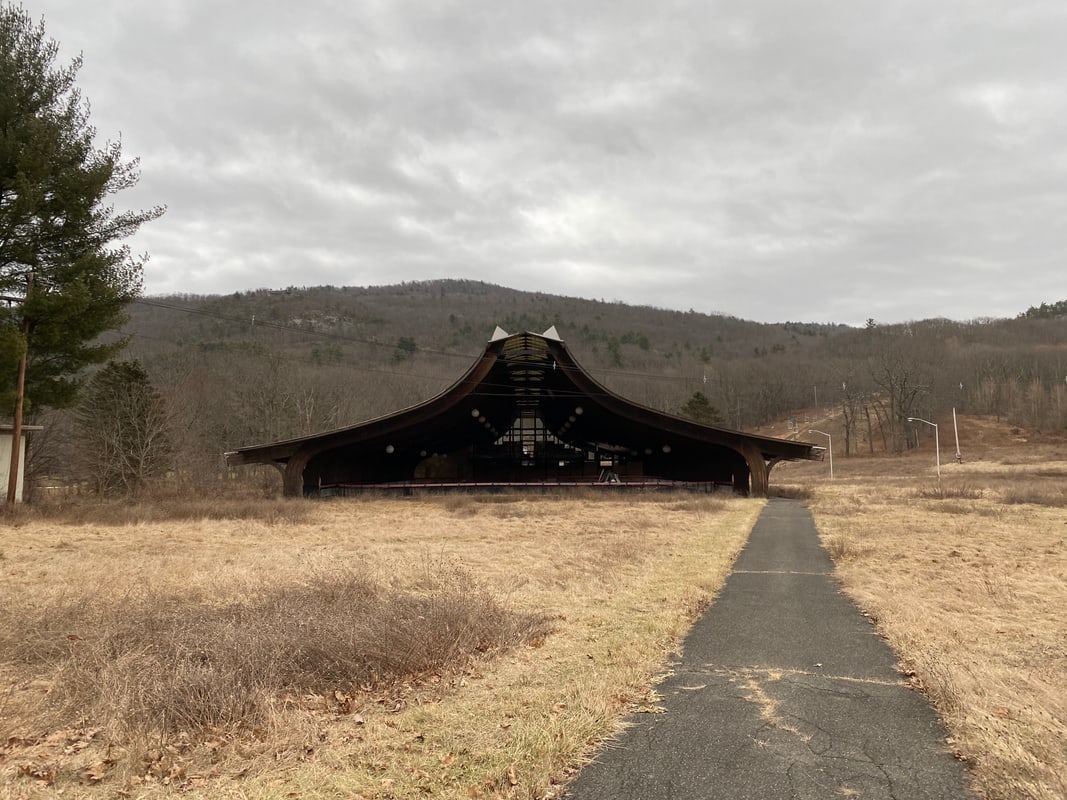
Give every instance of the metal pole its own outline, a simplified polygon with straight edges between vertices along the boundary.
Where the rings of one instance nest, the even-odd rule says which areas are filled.
[[[940,487],[941,478],[940,455],[938,426],[935,422],[934,426],[935,432],[935,448],[936,454],[937,474],[939,485]]]
[[[953,423],[956,447],[956,457],[957,463],[962,463],[962,456],[959,443],[958,432],[956,409],[953,407]]]
[[[921,418],[911,417],[906,418],[908,422],[920,422],[932,426],[935,431],[935,452],[937,468],[937,474],[939,486],[940,488],[941,482],[940,455],[939,440],[939,429],[937,424]]]

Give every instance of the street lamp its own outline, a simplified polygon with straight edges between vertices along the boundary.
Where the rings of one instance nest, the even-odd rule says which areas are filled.
[[[828,441],[828,446],[830,473],[830,479],[834,480],[832,445],[832,439],[831,435],[822,431],[814,429],[809,429],[808,432],[822,435],[827,437]]]
[[[907,422],[920,422],[932,426],[935,432],[935,450],[937,469],[937,474],[939,485],[941,481],[940,456],[939,443],[939,437],[938,426],[937,424],[924,419],[912,417],[908,417]]]

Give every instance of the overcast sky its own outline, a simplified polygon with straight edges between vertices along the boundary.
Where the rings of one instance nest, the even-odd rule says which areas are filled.
[[[760,321],[890,322],[937,317],[1013,316],[1031,305],[1067,298],[1067,7],[1065,0],[657,0],[521,0],[283,0],[238,3],[221,0],[24,0],[24,7],[61,45],[64,59],[83,53],[79,82],[102,140],[121,136],[125,154],[141,160],[142,182],[119,197],[119,206],[168,205],[167,215],[143,228],[132,247],[149,253],[146,293],[221,293],[265,287],[384,284],[446,277],[478,279],[521,289],[731,315]]]

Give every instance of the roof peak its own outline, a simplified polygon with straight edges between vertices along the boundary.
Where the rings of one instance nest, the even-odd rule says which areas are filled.
[[[544,333],[537,334],[531,331],[524,332],[527,334],[532,334],[556,341],[562,342],[562,339],[555,325],[551,325]],[[489,341],[491,343],[503,340],[509,338],[513,335],[521,335],[519,334],[511,334],[506,331],[497,325]]]

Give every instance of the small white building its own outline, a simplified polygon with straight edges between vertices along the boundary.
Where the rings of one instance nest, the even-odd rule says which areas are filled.
[[[0,425],[0,497],[6,498],[10,472],[13,435],[13,428],[10,424]],[[23,425],[22,430],[19,458],[18,477],[16,492],[16,502],[22,502],[25,470],[27,435],[42,429],[41,426],[31,426]]]

